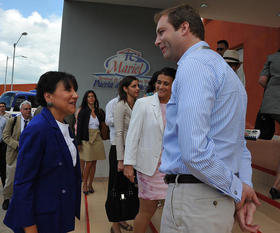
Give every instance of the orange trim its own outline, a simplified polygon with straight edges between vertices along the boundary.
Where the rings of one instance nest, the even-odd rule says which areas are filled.
[[[256,192],[257,197],[262,200],[275,207],[279,209],[280,209],[280,203],[276,201],[275,201],[268,197],[260,193]]]
[[[262,167],[254,164],[252,164],[252,168],[254,168],[263,172],[271,175],[276,176],[276,171]]]
[[[150,227],[153,233],[158,233],[157,229],[155,227],[151,221],[150,223]]]
[[[90,233],[90,224],[89,219],[88,206],[87,195],[84,195],[85,203],[85,208],[86,222],[86,226],[87,230],[86,228],[87,231],[85,232]]]

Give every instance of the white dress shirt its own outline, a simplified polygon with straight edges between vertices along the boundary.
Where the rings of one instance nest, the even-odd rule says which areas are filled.
[[[89,129],[99,129],[99,121],[97,117],[94,118],[91,114],[90,116],[89,125]]]
[[[74,139],[70,137],[69,130],[69,124],[65,124],[58,121],[56,121],[63,135],[70,152],[72,159],[74,168],[76,166],[77,160],[77,150],[73,142]]]
[[[105,121],[106,125],[110,128],[110,141],[111,145],[115,145],[115,136],[114,119],[114,115],[115,107],[119,99],[119,97],[116,97],[108,102],[105,109],[106,113],[106,116]]]
[[[27,121],[27,126],[29,124],[30,120],[30,119],[25,120],[21,114],[21,133],[24,129],[25,121]]]

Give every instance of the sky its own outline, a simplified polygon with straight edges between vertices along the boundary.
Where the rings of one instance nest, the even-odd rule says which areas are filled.
[[[27,36],[22,36],[17,45],[15,53],[14,78],[14,83],[36,83],[41,75],[47,71],[52,70],[58,70],[58,63],[60,42],[61,26],[63,6],[63,0],[0,0],[0,84],[4,84],[5,80],[5,74],[7,57],[8,55],[7,78],[7,84],[11,84],[13,48],[13,44],[17,42],[23,32],[27,32]]]

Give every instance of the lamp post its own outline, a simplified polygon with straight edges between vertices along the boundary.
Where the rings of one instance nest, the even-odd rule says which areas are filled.
[[[5,79],[4,88],[4,92],[6,92],[6,85],[7,75],[8,61],[9,57],[7,56],[6,60],[6,64],[5,75]]]
[[[4,92],[6,92],[7,78],[7,73],[8,65],[8,61],[10,57],[8,56],[7,55],[6,62],[5,77],[4,88]],[[28,57],[21,55],[16,56],[14,57],[19,57],[26,58]]]
[[[19,38],[16,43],[13,44],[14,49],[13,52],[13,60],[12,69],[11,84],[11,92],[13,89],[13,83],[14,69],[15,55],[16,46],[20,40],[22,36],[26,36],[27,34],[27,32],[23,32]]]

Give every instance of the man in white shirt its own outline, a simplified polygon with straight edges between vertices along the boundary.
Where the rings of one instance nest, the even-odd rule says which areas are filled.
[[[114,121],[113,115],[115,107],[119,99],[119,97],[117,96],[108,102],[105,109],[106,113],[106,116],[105,121],[106,125],[110,128],[110,142],[112,146],[115,145],[114,138],[115,136]]]

